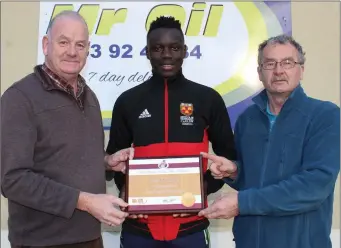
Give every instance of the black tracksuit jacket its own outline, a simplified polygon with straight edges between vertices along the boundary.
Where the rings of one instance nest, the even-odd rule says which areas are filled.
[[[234,140],[229,117],[222,97],[213,89],[186,79],[180,71],[176,76],[166,79],[154,72],[152,77],[147,81],[124,92],[118,98],[113,109],[109,141],[107,148],[107,153],[112,154],[121,149],[133,146],[135,147],[135,157],[151,157],[197,155],[202,151],[208,152],[210,140],[213,150],[216,154],[232,160],[236,159]],[[137,220],[127,218],[123,224],[122,229],[133,233],[150,236],[157,240],[171,240],[175,238],[203,230],[208,227],[209,221],[205,218],[195,215],[187,217],[175,218],[171,215],[153,215],[146,219]],[[207,161],[203,161],[203,168],[207,194],[215,193],[224,185],[224,181],[214,179],[207,167]],[[114,180],[119,190],[123,189],[125,182],[125,176],[121,173],[107,172],[107,180]]]

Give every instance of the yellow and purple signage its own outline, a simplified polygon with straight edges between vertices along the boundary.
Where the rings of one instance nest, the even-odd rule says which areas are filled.
[[[145,54],[146,36],[150,22],[162,15],[173,16],[181,22],[188,48],[188,53],[183,66],[184,75],[189,79],[216,89],[222,96],[230,115],[233,127],[239,114],[252,103],[251,98],[262,89],[262,85],[258,78],[257,71],[257,56],[259,43],[272,36],[283,34],[291,34],[292,29],[291,20],[291,2],[285,2],[185,2],[123,2],[40,2],[40,20],[38,48],[38,63],[43,63],[44,57],[41,47],[41,38],[45,35],[51,18],[63,10],[76,10],[84,17],[88,24],[89,28],[91,43],[90,55],[82,74],[99,99],[105,130],[110,126],[112,109],[117,98],[122,92],[143,82],[151,76],[151,68]]]

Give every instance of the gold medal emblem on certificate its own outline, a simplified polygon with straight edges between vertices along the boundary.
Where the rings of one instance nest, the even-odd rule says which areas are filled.
[[[181,200],[183,205],[186,207],[192,207],[195,203],[195,198],[193,194],[189,192],[187,192],[182,195],[182,200]]]

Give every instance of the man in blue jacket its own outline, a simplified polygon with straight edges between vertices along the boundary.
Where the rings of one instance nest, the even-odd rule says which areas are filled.
[[[258,68],[259,78],[263,83],[265,89],[253,99],[255,104],[249,107],[237,120],[235,131],[236,145],[239,159],[235,162],[203,152],[203,156],[213,161],[210,168],[216,179],[222,178],[229,185],[237,191],[222,196],[206,209],[198,214],[210,218],[224,218],[228,219],[234,217],[233,232],[237,248],[332,248],[330,237],[333,209],[333,196],[335,184],[340,166],[340,108],[333,103],[308,97],[304,92],[300,84],[304,69],[305,55],[301,46],[292,37],[281,35],[270,39],[259,45]]]

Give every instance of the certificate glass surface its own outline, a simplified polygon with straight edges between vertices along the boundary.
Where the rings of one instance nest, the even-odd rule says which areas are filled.
[[[139,159],[130,160],[127,167],[126,178],[126,200],[128,203],[127,212],[132,213],[179,213],[198,212],[205,207],[205,198],[203,186],[202,156],[192,156],[190,157],[171,157]]]

